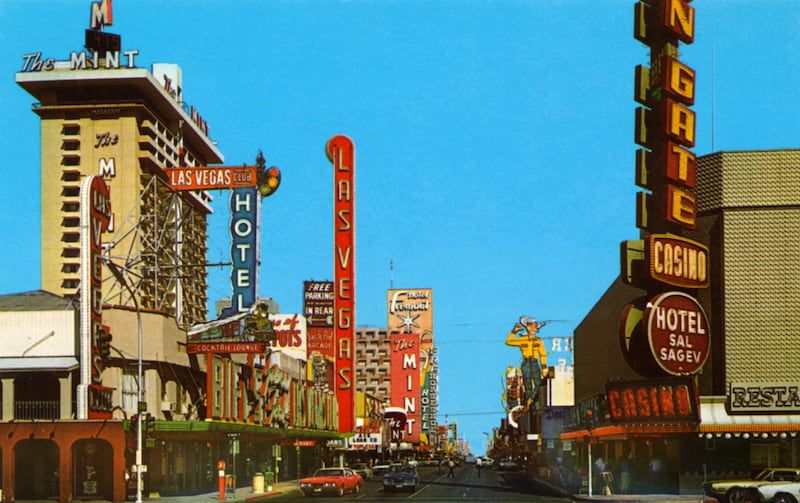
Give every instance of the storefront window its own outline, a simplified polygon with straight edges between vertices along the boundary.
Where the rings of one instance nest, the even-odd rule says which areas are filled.
[[[761,468],[774,467],[779,465],[779,444],[752,444],[750,451],[750,464],[752,468]]]

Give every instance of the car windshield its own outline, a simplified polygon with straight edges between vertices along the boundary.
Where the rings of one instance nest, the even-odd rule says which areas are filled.
[[[754,479],[759,481],[763,480],[767,480],[770,475],[772,474],[773,470],[769,469],[765,469],[760,472]]]
[[[320,469],[315,472],[314,476],[319,477],[335,477],[344,475],[344,470],[340,469]]]
[[[389,472],[394,473],[398,473],[407,472],[411,471],[411,468],[406,466],[400,465],[393,465],[389,467]]]
[[[367,467],[368,466],[364,463],[356,463],[351,466],[352,469],[363,469]]]

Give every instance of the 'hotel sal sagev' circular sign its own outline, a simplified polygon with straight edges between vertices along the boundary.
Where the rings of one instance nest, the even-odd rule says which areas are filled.
[[[685,375],[697,373],[703,366],[709,354],[710,336],[707,318],[702,308],[694,298],[682,292],[667,292],[654,297],[647,305],[645,314],[647,335],[654,360],[666,372],[673,375]]]

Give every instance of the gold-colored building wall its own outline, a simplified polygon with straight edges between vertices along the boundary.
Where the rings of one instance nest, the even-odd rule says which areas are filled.
[[[206,216],[209,211],[195,196],[168,191],[161,170],[180,164],[178,138],[145,106],[133,103],[112,108],[110,118],[97,117],[97,111],[102,104],[68,107],[41,106],[35,110],[41,116],[42,186],[41,190],[42,214],[41,264],[43,289],[66,296],[77,295],[79,285],[79,256],[80,222],[79,191],[82,176],[101,174],[101,165],[106,165],[105,179],[110,188],[115,230],[104,234],[103,243],[113,243],[110,254],[121,268],[134,268],[142,280],[139,300],[141,306],[177,316],[183,326],[206,319],[206,272],[195,265],[204,263],[207,246]],[[130,305],[129,294],[123,289],[112,290],[111,282],[106,282],[104,297],[106,302]],[[199,165],[203,162],[189,154],[189,158]],[[181,268],[181,264],[191,264],[190,269]],[[113,161],[113,177],[109,170]]]

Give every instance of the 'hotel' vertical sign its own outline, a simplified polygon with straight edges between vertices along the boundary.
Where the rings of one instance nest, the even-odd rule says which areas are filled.
[[[354,432],[355,392],[353,382],[354,377],[353,372],[355,329],[355,166],[354,145],[351,139],[343,135],[338,135],[331,138],[326,144],[326,153],[334,168],[334,320],[335,342],[335,387],[339,408],[339,432]]]

